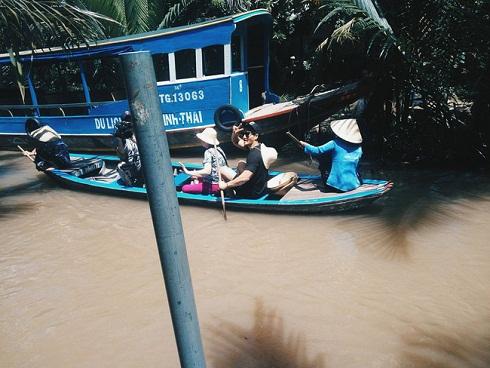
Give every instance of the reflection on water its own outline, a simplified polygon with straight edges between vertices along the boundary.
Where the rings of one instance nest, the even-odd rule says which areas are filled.
[[[395,187],[390,194],[366,209],[331,215],[283,215],[229,211],[226,223],[219,210],[188,206],[180,207],[208,367],[301,367],[490,367],[490,321],[489,264],[490,182],[487,174],[401,168],[383,169],[365,164],[361,169],[365,177],[393,179]],[[0,252],[0,367],[177,367],[179,362],[147,202],[63,190],[33,168],[31,163],[15,152],[0,153],[0,230],[2,237]],[[283,151],[279,169],[314,172],[315,167],[298,154]],[[200,162],[200,153],[184,159]]]

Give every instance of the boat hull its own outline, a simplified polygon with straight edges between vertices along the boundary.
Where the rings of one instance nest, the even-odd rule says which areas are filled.
[[[320,92],[288,102],[261,105],[247,112],[241,121],[247,122],[254,121],[259,125],[263,142],[268,145],[276,145],[286,141],[286,137],[283,133],[294,128],[295,134],[300,135],[342,107],[358,99],[358,83],[354,82],[343,86]],[[114,115],[109,115],[49,117],[38,119],[43,123],[48,124],[61,135],[64,141],[72,151],[83,152],[93,152],[97,151],[106,152],[113,151],[113,138],[111,134],[117,121],[121,120],[115,113],[129,108],[122,103],[112,106],[99,107],[106,109]],[[181,127],[172,125],[172,119],[163,117],[168,142],[170,149],[182,149],[202,146],[200,142],[195,135],[206,127],[215,127],[218,133],[218,140],[222,143],[230,142],[231,127],[225,130],[215,126],[213,122],[209,120],[210,111],[200,110],[198,116],[208,116],[208,124],[202,123],[192,127],[185,124]],[[26,146],[28,142],[24,129],[25,118],[16,117],[10,118],[0,117],[0,149],[15,149],[17,145]],[[174,112],[172,117],[177,116],[178,112]]]
[[[388,192],[392,187],[392,183],[384,180],[365,179],[363,185],[354,191],[343,193],[324,193],[314,189],[314,182],[319,180],[319,176],[300,174],[298,184],[283,197],[277,198],[270,194],[258,199],[225,198],[226,208],[240,210],[266,212],[301,213],[330,213],[356,209],[368,205]],[[54,169],[46,171],[47,175],[64,187],[75,190],[81,190],[101,194],[142,199],[147,199],[146,188],[124,186],[117,180],[108,182],[95,180],[91,178],[77,177],[68,171]],[[214,195],[194,194],[184,193],[178,190],[177,196],[180,203],[217,208],[221,207],[221,198]],[[190,178],[184,174],[180,174],[174,177],[176,188],[180,189],[183,183]],[[105,160],[107,167],[112,167],[117,163],[117,159],[111,156],[99,156]],[[76,158],[87,159],[93,159],[98,157],[93,155],[72,155]],[[187,164],[191,168],[199,168],[197,164]],[[272,172],[271,177],[280,173]],[[174,168],[179,168],[176,163]]]

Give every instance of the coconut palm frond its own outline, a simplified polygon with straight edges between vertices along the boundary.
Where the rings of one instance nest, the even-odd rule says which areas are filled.
[[[367,49],[367,53],[372,55],[373,54],[378,53],[377,57],[381,57],[380,56],[381,51],[377,51],[383,49],[385,43],[390,36],[390,35],[386,33],[384,29],[378,29],[373,35],[370,40]]]
[[[158,29],[167,28],[175,25],[176,21],[182,16],[189,7],[196,0],[181,0],[172,6],[165,15],[158,27]]]
[[[114,19],[117,23],[108,23],[105,28],[105,33],[109,35],[116,36],[126,33],[127,27],[126,13],[124,4],[124,0],[80,0],[88,10],[101,14],[107,17]]]
[[[4,52],[10,48],[15,53],[22,49],[29,48],[49,47],[54,45],[77,44],[99,38],[104,35],[102,22],[115,22],[110,18],[64,2],[59,2],[36,0],[0,0],[1,15],[0,20],[0,28],[2,35],[0,42],[0,47]]]
[[[385,32],[385,41],[382,47],[378,57],[381,59],[387,59],[387,58],[391,51],[392,50],[397,47],[396,38],[391,35],[392,34],[386,34]]]
[[[335,20],[339,19],[343,16],[351,17],[358,16],[363,12],[359,9],[355,8],[349,9],[338,7],[329,12],[325,17],[323,17],[317,25],[313,33],[318,34],[321,29]]]
[[[386,29],[391,32],[391,27],[386,19],[381,12],[380,8],[377,4],[375,0],[353,0],[356,6],[365,11],[369,16],[371,18],[377,22],[382,28]]]
[[[127,31],[130,33],[138,33],[145,32],[150,30],[149,23],[149,7],[148,0],[124,0],[124,5],[126,17]]]
[[[331,40],[330,38],[326,38],[317,46],[316,51],[319,52],[323,51],[324,49],[328,49]]]
[[[354,18],[334,30],[331,36],[331,40],[339,44],[341,44],[348,41],[354,41],[358,38],[356,34],[352,31],[357,18]]]
[[[251,5],[249,0],[225,0],[227,10],[232,13],[242,12],[245,11],[249,10]]]
[[[23,74],[22,66],[21,64],[18,60],[13,50],[9,49],[8,51],[11,63],[13,67],[14,74],[16,78],[17,85],[21,96],[22,101],[25,103],[26,88],[22,82],[23,79],[24,81]]]

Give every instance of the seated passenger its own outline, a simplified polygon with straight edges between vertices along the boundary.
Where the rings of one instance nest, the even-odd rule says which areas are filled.
[[[225,170],[221,172],[223,180],[218,183],[221,190],[234,189],[237,196],[244,198],[259,198],[267,193],[268,169],[277,157],[277,153],[274,148],[267,147],[259,142],[259,130],[256,123],[251,122],[249,123],[243,123],[233,127],[231,138],[232,143],[239,148],[248,151],[246,162],[240,161],[237,167],[237,174],[231,170]]]
[[[28,118],[25,123],[25,128],[29,142],[35,149],[31,152],[27,152],[24,154],[36,154],[34,161],[38,170],[43,171],[51,167],[65,169],[70,167],[71,163],[67,145],[63,142],[59,134],[53,129],[47,125],[42,125],[36,118]]]
[[[195,183],[187,184],[182,187],[182,192],[189,193],[215,194],[219,192],[219,185],[218,187],[219,177],[218,170],[223,169],[228,166],[226,156],[222,149],[218,147],[219,143],[216,130],[212,128],[206,128],[201,133],[197,133],[196,136],[201,142],[202,146],[206,149],[204,153],[203,165],[203,169],[199,170],[189,170],[180,162],[183,172],[193,177],[198,179],[199,182]]]
[[[342,192],[353,190],[359,187],[361,183],[357,170],[359,161],[362,155],[362,137],[355,119],[346,119],[340,120],[332,121],[331,128],[336,137],[332,140],[320,146],[313,146],[305,142],[299,141],[304,148],[304,152],[313,156],[331,155],[332,164],[330,172],[326,181],[327,191]]]
[[[115,124],[113,135],[115,138],[115,148],[117,154],[121,160],[117,166],[117,170],[120,176],[122,183],[127,186],[143,186],[144,181],[139,152],[133,128],[132,118],[130,112],[126,110],[123,114],[120,121]]]

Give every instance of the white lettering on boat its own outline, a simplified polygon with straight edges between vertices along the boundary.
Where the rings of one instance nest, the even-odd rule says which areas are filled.
[[[105,117],[103,118],[96,118],[94,119],[95,127],[97,130],[104,129],[114,129],[114,124],[122,119],[119,117]]]
[[[179,92],[171,93],[167,93],[159,94],[160,102],[163,103],[178,103],[203,100],[205,96],[204,90],[195,90],[193,91]]]
[[[202,113],[201,111],[185,111],[187,112],[171,113],[166,113],[162,114],[163,120],[165,126],[191,125],[196,124],[200,124],[203,122]]]

